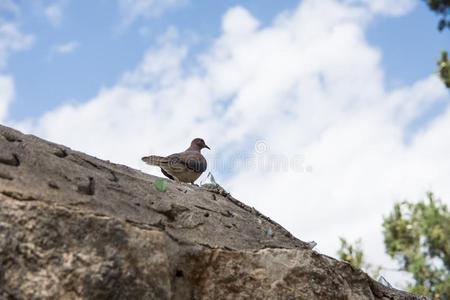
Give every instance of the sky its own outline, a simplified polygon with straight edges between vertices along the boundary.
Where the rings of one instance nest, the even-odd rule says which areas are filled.
[[[449,46],[450,34],[436,31],[438,19],[421,0],[290,0],[278,1],[134,0],[96,1],[51,0],[0,0],[0,123],[98,157],[121,163],[161,177],[160,171],[141,162],[140,157],[150,154],[166,155],[184,150],[192,138],[203,137],[212,150],[204,153],[209,163],[208,171],[235,197],[275,220],[304,241],[317,241],[317,251],[335,257],[341,235],[351,241],[362,238],[368,261],[394,269],[396,264],[384,254],[381,222],[396,201],[424,199],[426,191],[432,190],[445,203],[450,204],[450,159],[450,141],[447,137],[450,130],[449,94],[436,75],[436,61],[441,50]],[[407,279],[403,274],[385,270],[384,277],[393,284],[401,287]]]

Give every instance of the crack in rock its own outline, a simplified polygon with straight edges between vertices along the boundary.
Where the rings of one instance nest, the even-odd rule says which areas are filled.
[[[100,169],[100,167],[96,164],[87,159],[79,157],[80,156],[76,156],[76,157],[81,159],[82,161],[95,168],[96,169]]]
[[[20,161],[17,155],[18,154],[13,153],[10,157],[0,156],[0,163],[7,165],[16,167],[20,166]]]
[[[60,158],[64,158],[68,156],[68,154],[66,150],[64,149],[58,148],[56,152],[53,152],[54,155]]]
[[[49,184],[48,185],[50,188],[58,190],[59,188],[59,187],[55,182],[51,181],[47,183]]]
[[[87,166],[95,168],[95,169],[99,170],[102,168],[95,163],[77,154],[73,153],[71,155],[71,161],[83,167],[87,167]]]
[[[109,171],[112,176],[112,179],[110,176],[108,179],[113,182],[119,182],[119,179],[116,174],[113,170],[109,170]]]
[[[10,180],[14,180],[12,179],[14,178],[9,175],[4,173],[0,173],[0,179],[8,180],[12,181]]]
[[[221,215],[227,217],[234,217],[234,215],[231,211],[227,210],[224,214],[224,212],[220,212]]]
[[[215,210],[202,206],[198,205],[194,205],[196,208],[207,211],[216,213],[220,213]]]
[[[166,210],[160,210],[153,208],[152,209],[156,212],[163,215],[167,218],[168,222],[174,222],[179,215],[189,210],[188,208],[180,205],[177,205],[171,204],[170,209]]]
[[[95,181],[93,177],[88,177],[89,182],[86,184],[79,184],[77,190],[80,194],[83,194],[91,196],[95,194]]]
[[[4,133],[3,135],[8,142],[21,142],[23,141],[19,138],[15,136],[10,133]]]
[[[15,191],[2,191],[1,193],[6,196],[13,199],[21,201],[37,201],[38,199],[34,197],[29,195],[25,195],[22,193]]]
[[[217,213],[225,217],[233,217],[234,215],[230,210],[226,210],[226,212],[221,211],[217,211],[213,209],[198,205],[194,205],[195,207],[200,209],[203,210],[211,212]]]

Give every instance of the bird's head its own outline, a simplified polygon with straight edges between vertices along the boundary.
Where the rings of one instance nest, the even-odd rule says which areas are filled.
[[[200,138],[195,138],[191,143],[191,148],[200,150],[204,148],[211,149],[206,145],[204,140]]]

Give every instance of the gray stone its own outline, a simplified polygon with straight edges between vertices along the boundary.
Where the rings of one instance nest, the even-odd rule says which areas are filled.
[[[390,299],[395,300],[426,299],[386,287],[349,265],[311,250],[311,245],[296,238],[278,224],[237,200],[221,189],[182,185],[169,181],[165,192],[160,192],[152,185],[158,178],[124,166],[104,161],[53,143],[0,126],[0,299],[309,299]]]

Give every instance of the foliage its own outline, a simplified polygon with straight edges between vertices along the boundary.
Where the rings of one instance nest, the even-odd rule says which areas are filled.
[[[448,52],[446,51],[442,51],[441,54],[441,58],[437,63],[439,68],[438,72],[441,79],[443,81],[447,88],[450,88],[450,64],[448,58]]]
[[[438,30],[442,31],[446,28],[450,29],[450,21],[448,18],[450,15],[450,0],[425,0],[431,10],[440,15],[440,19],[438,23]],[[441,59],[437,62],[439,67],[439,75],[441,79],[448,89],[450,86],[450,77],[448,55],[447,51],[442,51],[441,55]]]
[[[388,254],[399,262],[401,269],[407,271],[413,276],[414,284],[410,285],[410,291],[432,297],[434,299],[450,299],[450,213],[446,205],[435,199],[433,193],[427,193],[427,200],[415,203],[404,202],[395,204],[393,212],[383,221],[385,245]]]
[[[403,202],[395,204],[392,212],[383,221],[384,235],[384,240],[387,253],[398,261],[400,267],[398,271],[410,273],[414,281],[408,287],[411,292],[427,296],[437,300],[450,300],[450,212],[445,204],[435,198],[432,193],[428,193],[426,199],[417,203]],[[365,262],[364,254],[361,245],[361,240],[357,240],[353,245],[349,243],[344,239],[340,237],[340,247],[338,254],[340,258],[356,267],[364,270],[376,278],[383,268],[377,268]]]
[[[356,240],[354,244],[349,243],[345,238],[340,237],[340,245],[339,249],[337,253],[340,259],[347,262],[356,268],[362,269],[372,276],[374,278],[378,278],[381,270],[382,269],[366,262],[362,248],[362,243],[361,239]]]
[[[450,0],[426,0],[427,3],[430,9],[441,16],[441,18],[439,21],[438,26],[438,30],[441,31],[446,28],[450,28],[450,21],[447,19],[450,14]]]
[[[364,254],[361,247],[361,239],[357,240],[354,245],[350,244],[345,238],[340,237],[340,247],[338,251],[338,255],[340,259],[349,263],[353,266],[357,268],[362,268],[364,260]]]

